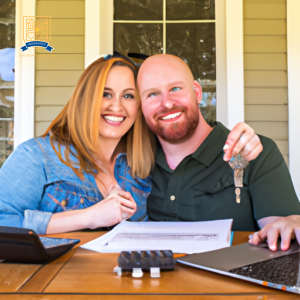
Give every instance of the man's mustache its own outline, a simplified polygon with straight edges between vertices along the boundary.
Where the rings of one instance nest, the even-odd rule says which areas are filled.
[[[160,118],[166,114],[170,114],[174,112],[174,113],[180,111],[185,112],[186,110],[186,108],[182,106],[175,106],[169,109],[165,108],[158,109],[160,110],[154,114],[154,119],[158,119]]]

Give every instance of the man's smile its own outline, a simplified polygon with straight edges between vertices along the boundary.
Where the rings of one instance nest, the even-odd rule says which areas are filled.
[[[159,120],[168,121],[173,121],[171,122],[178,120],[181,116],[183,112],[181,111],[175,111],[170,112],[161,116],[158,118]]]

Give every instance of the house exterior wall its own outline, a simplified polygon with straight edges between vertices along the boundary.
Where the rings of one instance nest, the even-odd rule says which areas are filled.
[[[287,79],[287,46],[286,13],[286,0],[244,0],[244,82],[245,104],[245,122],[249,124],[258,133],[271,138],[275,141],[284,157],[287,164],[289,151],[288,146],[288,102]]]
[[[85,0],[70,0],[66,1],[58,0],[36,0],[36,16],[51,16],[51,40],[49,44],[54,48],[52,55],[42,56],[36,56],[35,63],[35,136],[42,135],[50,124],[59,113],[70,97],[78,80],[84,69],[84,44],[85,22]],[[36,54],[45,54],[44,48],[36,48]]]

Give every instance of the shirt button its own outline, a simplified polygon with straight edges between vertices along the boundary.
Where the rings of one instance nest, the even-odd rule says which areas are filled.
[[[173,194],[170,198],[170,200],[174,201],[175,200],[175,196]]]

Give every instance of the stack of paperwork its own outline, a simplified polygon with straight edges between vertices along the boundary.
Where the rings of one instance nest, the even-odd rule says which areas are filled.
[[[81,246],[86,249],[104,253],[118,253],[122,251],[157,250],[171,250],[175,253],[184,253],[188,254],[205,252],[224,248],[230,246],[232,219],[225,220],[198,222],[133,222],[123,221],[111,231],[104,235],[96,239]]]

